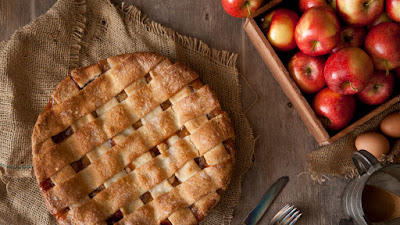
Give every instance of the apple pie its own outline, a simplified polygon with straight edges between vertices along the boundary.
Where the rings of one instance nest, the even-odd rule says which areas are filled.
[[[196,224],[203,219],[220,199],[230,181],[234,164],[234,131],[227,113],[222,111],[215,94],[208,85],[203,85],[196,72],[179,62],[173,63],[168,59],[157,54],[142,52],[111,57],[90,66],[74,69],[55,89],[48,104],[38,118],[32,134],[33,163],[38,184],[49,211],[54,215],[60,224]]]

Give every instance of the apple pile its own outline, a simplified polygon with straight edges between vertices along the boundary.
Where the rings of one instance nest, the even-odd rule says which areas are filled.
[[[286,8],[277,8],[263,17],[260,26],[273,48],[279,52],[293,52],[287,67],[289,73],[301,91],[308,95],[312,94],[312,108],[325,127],[331,130],[341,130],[349,124],[358,108],[362,109],[357,104],[372,105],[378,105],[387,102],[394,92],[398,93],[399,88],[395,86],[397,82],[394,73],[400,80],[400,0],[298,0],[298,7],[296,11]]]

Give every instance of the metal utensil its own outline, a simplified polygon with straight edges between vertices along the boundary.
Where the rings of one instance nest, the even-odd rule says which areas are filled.
[[[295,224],[302,214],[299,210],[292,205],[287,205],[283,208],[271,219],[270,224],[271,225],[291,225]]]
[[[243,224],[248,225],[255,225],[262,217],[273,201],[276,198],[286,185],[288,183],[289,179],[287,176],[283,176],[285,177],[282,177],[270,187],[263,197],[259,203],[250,213],[243,222]]]

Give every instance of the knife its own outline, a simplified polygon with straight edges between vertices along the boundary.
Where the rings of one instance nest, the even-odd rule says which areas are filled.
[[[290,179],[286,176],[279,178],[273,185],[272,185],[264,195],[260,202],[259,203],[250,213],[243,222],[243,224],[248,225],[255,225],[259,221],[270,206],[274,200],[280,193],[286,185]]]

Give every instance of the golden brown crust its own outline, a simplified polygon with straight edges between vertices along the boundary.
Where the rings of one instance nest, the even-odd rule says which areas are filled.
[[[82,88],[89,82],[102,74],[102,71],[99,65],[97,64],[93,64],[95,65],[92,65],[85,67],[78,68],[71,71],[71,77],[76,84],[78,84],[80,88]]]
[[[66,100],[79,92],[79,88],[74,82],[70,76],[68,76],[68,77],[64,79],[58,84],[51,97],[54,99],[57,104],[62,102]]]
[[[233,159],[230,157],[216,165],[211,166],[204,169],[197,173],[192,177],[167,193],[155,199],[120,221],[116,224],[158,224],[174,212],[184,207],[188,207],[209,194],[212,193],[225,186],[229,183],[229,179],[233,169]],[[201,209],[207,207],[211,208],[213,203],[206,202]]]
[[[185,84],[197,78],[197,74],[192,71],[175,68],[179,67],[175,65],[170,67],[169,71],[166,71],[166,76],[159,76],[154,78],[152,85],[144,87],[131,95],[122,103],[112,108],[105,114],[84,126],[59,145],[55,145],[51,148],[43,149],[37,156],[39,160],[44,161],[43,166],[36,168],[36,176],[40,182],[49,177],[66,165],[77,160],[94,148],[98,146],[122,131],[148,113],[155,107],[165,101],[179,90]],[[158,87],[166,86],[167,81],[176,88],[165,89],[161,94]],[[52,161],[57,161],[57,165],[51,167]],[[169,72],[174,75],[168,76]]]
[[[150,65],[155,66],[162,60],[161,56],[156,57],[152,55],[149,57],[149,61],[143,65],[140,65],[136,58],[143,58],[142,54],[136,55],[138,54],[133,54],[115,67],[106,72],[103,76],[101,76],[90,83],[76,95],[74,95],[62,103],[57,105],[45,112],[39,115],[38,120],[34,128],[33,145],[41,142],[61,132],[70,126],[80,118],[85,115],[90,113],[118,94],[131,83],[142,77],[149,72]]]
[[[198,224],[198,221],[192,212],[189,208],[183,208],[173,213],[168,217],[169,221],[173,224],[189,225],[193,225]]]
[[[153,53],[134,53],[111,57],[89,66],[76,69],[58,85],[52,95],[52,101],[39,116],[32,135],[32,146],[34,169],[46,203],[50,212],[54,214],[60,224],[102,224],[112,221],[122,224],[159,224],[164,221],[169,221],[173,224],[197,224],[220,199],[221,190],[225,190],[230,180],[234,163],[233,148],[222,143],[234,137],[232,126],[227,114],[220,110],[220,105],[214,93],[209,86],[201,84],[198,80],[198,75],[191,69],[180,63],[172,64],[168,59]]]
[[[205,216],[211,209],[211,208],[215,206],[216,204],[220,199],[220,195],[216,192],[213,192],[205,196],[197,201],[192,205],[191,210],[197,220],[199,221],[203,220]]]
[[[233,138],[234,134],[233,128],[232,128],[230,120],[226,112],[224,112],[211,120],[207,123],[202,126],[191,135],[191,139],[198,149],[202,155],[218,144],[229,138]]]
[[[172,106],[175,112],[180,118],[180,124],[184,124],[188,121],[213,110],[220,107],[219,103],[214,93],[207,84],[200,89],[196,92],[183,99]]]

